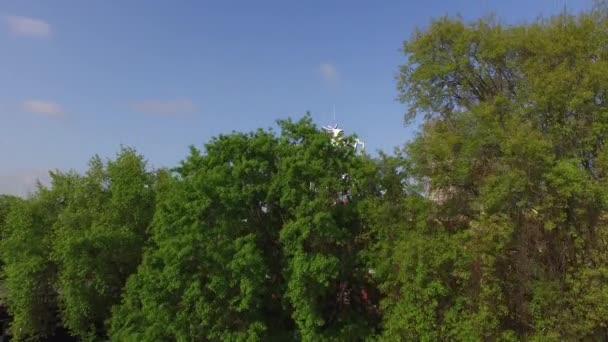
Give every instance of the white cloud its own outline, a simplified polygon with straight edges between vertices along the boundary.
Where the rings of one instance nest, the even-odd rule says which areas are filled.
[[[132,110],[146,114],[159,115],[174,115],[190,113],[195,111],[196,107],[190,99],[183,99],[165,100],[145,100],[132,103],[130,106]]]
[[[59,118],[64,116],[65,112],[62,106],[56,103],[48,101],[40,100],[27,100],[22,103],[21,107],[28,112],[49,117]]]
[[[50,36],[51,32],[51,28],[49,24],[43,20],[20,16],[16,16],[13,15],[9,16],[5,16],[4,19],[10,33],[20,36],[40,37],[42,38]]]
[[[333,64],[329,63],[323,63],[319,65],[318,70],[320,74],[323,78],[326,81],[330,82],[334,82],[338,80],[338,75],[336,67]]]

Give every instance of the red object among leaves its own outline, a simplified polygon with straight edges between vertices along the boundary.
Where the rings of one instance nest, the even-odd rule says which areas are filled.
[[[361,298],[362,298],[364,302],[368,302],[369,296],[367,290],[364,288],[362,288],[361,291]]]

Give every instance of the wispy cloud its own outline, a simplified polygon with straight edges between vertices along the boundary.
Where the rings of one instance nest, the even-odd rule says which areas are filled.
[[[330,82],[335,82],[338,80],[339,76],[336,68],[333,64],[329,63],[323,63],[318,66],[318,70],[321,76],[325,81]]]
[[[56,118],[60,118],[64,116],[65,112],[62,106],[56,103],[48,101],[42,100],[28,100],[21,103],[21,107],[26,111],[36,114],[48,117]]]
[[[10,33],[16,35],[20,36],[24,36],[44,38],[50,36],[51,32],[51,28],[49,24],[42,20],[34,18],[19,16],[9,15],[11,16],[4,16],[4,21]]]
[[[185,114],[193,112],[197,109],[193,102],[189,99],[181,98],[182,99],[166,100],[146,100],[134,102],[130,105],[131,109],[141,113],[155,115],[174,115]]]

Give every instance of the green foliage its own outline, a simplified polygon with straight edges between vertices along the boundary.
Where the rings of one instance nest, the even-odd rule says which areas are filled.
[[[151,172],[142,157],[130,149],[122,149],[115,160],[92,159],[86,174],[52,172],[52,185],[23,200],[0,196],[0,246],[7,306],[12,316],[11,330],[16,340],[39,339],[52,334],[58,323],[83,340],[152,341],[517,341],[608,340],[608,111],[608,9],[603,1],[592,11],[575,15],[567,14],[509,27],[492,18],[466,23],[459,19],[443,18],[433,21],[428,29],[417,31],[403,47],[407,60],[398,73],[399,98],[410,106],[405,120],[425,115],[419,134],[401,150],[373,159],[352,149],[353,136],[338,141],[316,127],[308,116],[298,121],[279,121],[280,134],[269,130],[221,135],[211,140],[202,152],[195,149],[175,170]]]
[[[608,131],[605,105],[608,65],[605,44],[608,39],[606,9],[602,6],[597,10],[575,16],[567,14],[518,26],[504,26],[491,19],[468,24],[458,20],[443,18],[433,22],[427,30],[417,32],[403,47],[409,61],[400,70],[398,87],[401,100],[410,104],[407,121],[419,113],[426,115],[422,131],[405,150],[413,184],[420,186],[421,199],[403,205],[403,212],[390,242],[378,240],[384,255],[391,255],[390,261],[377,260],[378,265],[394,271],[378,279],[384,294],[383,337],[389,340],[508,340],[519,339],[544,340],[606,339],[605,269],[608,256],[602,236],[606,234],[606,170],[604,146]],[[381,234],[385,234],[386,218],[379,214],[372,225]],[[386,202],[379,208],[395,206]]]
[[[19,201],[19,198],[7,195],[0,195],[0,241],[6,238],[8,234],[6,226],[6,221],[12,205]],[[3,307],[5,304],[6,291],[5,289],[3,269],[3,263],[0,257],[0,307]]]
[[[260,302],[264,295],[262,283],[268,271],[261,251],[256,245],[257,239],[271,239],[267,236],[256,236],[272,228],[276,217],[263,214],[261,205],[264,200],[264,181],[272,172],[272,140],[270,135],[261,131],[251,135],[238,134],[219,137],[207,145],[207,156],[202,156],[199,151],[192,149],[190,157],[182,163],[177,175],[171,181],[171,189],[159,205],[152,230],[153,247],[148,250],[138,273],[129,280],[123,304],[116,309],[112,322],[113,338],[120,340],[182,339],[187,340],[214,339],[251,339],[264,333],[266,326],[260,316]]]
[[[192,148],[190,157],[183,162],[175,177],[171,179],[170,191],[159,204],[152,229],[153,246],[147,251],[138,273],[129,280],[122,305],[115,310],[112,321],[112,338],[119,340],[164,340],[169,339],[188,340],[259,339],[268,326],[261,314],[260,304],[269,290],[263,286],[265,275],[271,273],[265,260],[275,262],[281,259],[272,255],[264,255],[259,245],[263,242],[272,242],[273,227],[278,223],[277,213],[263,213],[267,180],[273,173],[273,150],[274,140],[270,134],[260,131],[249,135],[239,134],[219,137],[207,145],[207,156]],[[277,253],[269,244],[266,248],[269,254]]]
[[[13,336],[17,341],[28,337],[34,339],[50,335],[54,331],[57,321],[55,313],[57,309],[57,293],[54,287],[57,277],[57,269],[50,257],[52,249],[52,228],[64,206],[67,184],[70,178],[68,174],[52,173],[52,190],[40,186],[38,191],[33,197],[23,201],[14,201],[7,216],[0,248],[4,265],[5,283],[7,295],[6,301],[12,320],[10,328]]]
[[[123,149],[114,160],[104,164],[100,158],[96,157],[91,160],[89,169],[85,175],[74,177],[70,195],[65,203],[65,207],[54,227],[54,234],[52,258],[57,265],[59,274],[57,286],[60,292],[59,301],[63,323],[74,335],[89,339],[104,335],[104,322],[110,317],[111,307],[119,302],[122,289],[128,276],[135,271],[140,262],[147,229],[151,221],[154,210],[155,188],[155,175],[147,170],[145,161],[131,149]]]
[[[11,205],[16,202],[20,200],[18,199],[20,198],[8,195],[0,195],[0,234],[4,234],[6,224],[6,220],[11,208]],[[5,235],[1,235],[2,237]]]
[[[365,184],[374,171],[374,166],[366,159],[355,155],[355,151],[348,146],[332,144],[328,135],[317,132],[305,121],[297,124],[287,121],[281,123],[283,128],[278,174],[272,188],[279,198],[280,207],[285,208],[284,225],[280,233],[280,239],[287,262],[286,276],[288,280],[286,295],[293,308],[293,317],[298,327],[300,338],[307,341],[363,338],[372,332],[375,325],[376,313],[371,304],[362,299],[361,292],[369,288],[368,270],[358,254],[366,247],[361,238],[364,229],[361,207],[361,203],[368,191]],[[348,203],[338,203],[346,199]]]
[[[52,182],[49,188],[41,187],[27,200],[13,200],[2,230],[2,257],[6,279],[7,303],[12,319],[10,329],[15,339],[36,339],[51,335],[61,322],[73,335],[86,340],[92,340],[105,337],[105,321],[109,319],[112,306],[118,303],[127,277],[135,271],[140,262],[143,248],[154,210],[157,176],[146,169],[143,158],[130,149],[123,149],[113,161],[103,162],[97,156],[91,160],[90,167],[85,176],[74,173],[52,173]]]
[[[276,340],[294,339],[315,340],[340,336],[363,336],[370,331],[361,305],[346,297],[353,287],[362,285],[363,276],[357,264],[356,253],[362,248],[355,243],[359,223],[351,208],[336,205],[337,193],[349,187],[341,177],[363,161],[345,144],[333,145],[327,135],[321,132],[306,118],[299,122],[281,121],[282,133],[280,137],[263,130],[248,134],[235,133],[213,139],[206,147],[205,155],[194,149],[178,169],[166,198],[159,204],[152,229],[153,246],[145,253],[144,260],[137,274],[130,278],[122,304],[115,309],[112,321],[112,338],[118,340]]]

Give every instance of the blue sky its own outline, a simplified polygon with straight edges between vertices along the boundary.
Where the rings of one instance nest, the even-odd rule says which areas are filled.
[[[125,1],[3,0],[0,4],[0,146],[0,193],[24,194],[32,190],[37,177],[45,181],[48,169],[83,171],[91,155],[113,156],[121,144],[137,148],[154,167],[173,166],[187,154],[189,144],[200,147],[214,135],[274,126],[275,119],[300,116],[309,110],[319,126],[333,122],[332,108],[335,104],[337,121],[349,133],[355,132],[365,141],[368,151],[388,151],[412,138],[416,126],[404,127],[403,116],[407,106],[396,101],[395,76],[399,64],[405,62],[399,48],[416,27],[424,28],[433,17],[459,14],[468,20],[494,12],[506,23],[517,23],[556,13],[565,6],[574,11],[590,7],[593,0],[536,0],[310,1]]]

